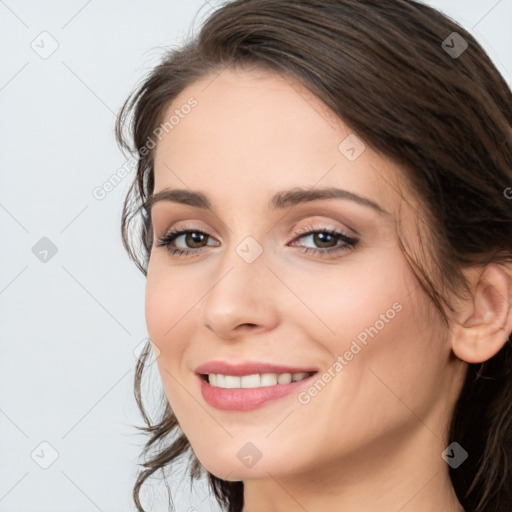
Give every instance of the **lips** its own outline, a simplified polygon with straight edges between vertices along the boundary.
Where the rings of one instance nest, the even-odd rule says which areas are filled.
[[[219,361],[213,361],[201,365],[194,370],[197,375],[199,389],[206,403],[215,408],[226,411],[236,411],[247,412],[261,407],[266,404],[299,392],[305,386],[310,385],[318,370],[311,367],[303,367],[272,364],[260,362],[247,362],[235,364]],[[237,377],[259,374],[304,374],[304,378],[299,381],[253,388],[224,388],[211,385],[206,377],[213,374],[219,374]]]
[[[310,373],[319,371],[316,368],[310,367],[289,366],[262,362],[253,362],[231,363],[223,361],[212,361],[203,364],[195,369],[195,373],[199,375],[215,374],[219,374],[237,376],[243,376],[256,374],[273,373],[277,374],[292,373]]]

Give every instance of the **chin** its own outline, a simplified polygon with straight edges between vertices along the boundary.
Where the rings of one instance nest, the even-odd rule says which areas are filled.
[[[277,476],[290,472],[289,458],[285,458],[269,456],[262,454],[258,457],[256,450],[250,443],[241,444],[242,448],[234,448],[226,452],[209,453],[198,458],[202,466],[210,473],[216,477],[226,481],[239,481],[253,479],[268,478],[269,474]]]

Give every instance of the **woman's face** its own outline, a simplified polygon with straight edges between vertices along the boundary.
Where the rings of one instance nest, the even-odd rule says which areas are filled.
[[[443,433],[459,390],[449,340],[411,273],[398,244],[394,221],[400,211],[405,236],[414,248],[417,226],[424,222],[411,195],[406,202],[399,193],[408,190],[396,166],[364,144],[316,98],[293,82],[264,72],[228,70],[188,86],[166,110],[155,155],[155,194],[165,190],[185,192],[154,202],[151,214],[155,238],[148,269],[146,295],[146,317],[149,336],[160,352],[157,362],[168,400],[197,457],[206,469],[225,480],[317,474],[349,464],[354,473],[364,454],[372,461],[391,456],[396,460],[398,444],[416,440],[418,445],[443,444]],[[156,245],[171,230],[191,230],[170,240],[169,247]],[[301,381],[287,383],[300,371],[317,373]],[[188,197],[195,193],[206,197],[207,207]],[[211,373],[231,376],[212,377],[209,384],[198,374]],[[230,366],[203,367],[210,362],[226,363]],[[343,191],[321,196],[327,189]]]

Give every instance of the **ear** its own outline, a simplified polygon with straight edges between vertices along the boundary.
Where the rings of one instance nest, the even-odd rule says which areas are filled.
[[[469,275],[471,290],[471,297],[459,303],[459,319],[452,325],[451,332],[452,350],[459,359],[469,363],[481,363],[493,357],[506,343],[512,332],[512,273],[508,267],[493,263],[488,265],[483,270],[473,268]]]

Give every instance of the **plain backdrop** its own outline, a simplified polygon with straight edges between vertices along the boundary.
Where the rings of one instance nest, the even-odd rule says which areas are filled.
[[[144,278],[123,252],[119,229],[122,201],[129,185],[131,174],[100,200],[92,192],[127,162],[116,146],[113,135],[114,117],[128,93],[158,61],[165,48],[180,43],[219,2],[165,0],[117,2],[113,0],[27,1],[0,1],[0,225],[1,229],[0,292],[0,512],[110,512],[135,510],[131,497],[138,455],[144,439],[132,425],[142,425],[133,397],[133,379],[137,350],[147,337],[144,315]],[[425,2],[437,7],[471,31],[488,52],[510,85],[512,74],[512,0],[442,0]],[[170,479],[177,512],[219,511],[203,481],[192,493],[182,470]],[[155,480],[145,496],[155,496],[151,512],[166,511],[165,488]],[[154,390],[161,384],[156,377]]]

